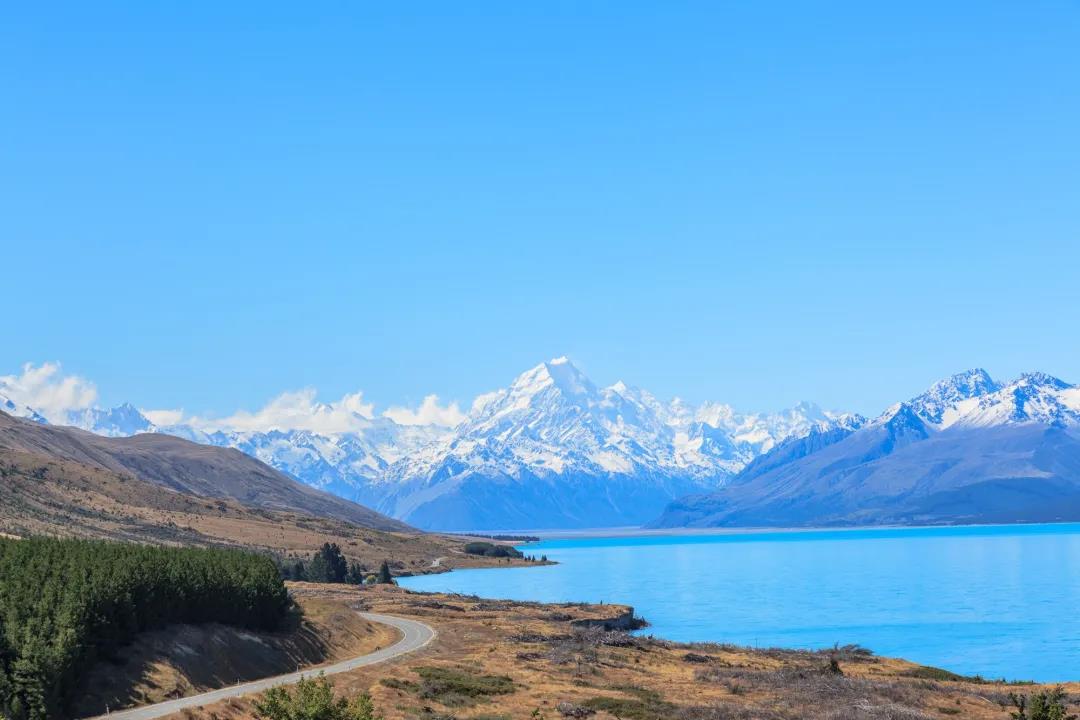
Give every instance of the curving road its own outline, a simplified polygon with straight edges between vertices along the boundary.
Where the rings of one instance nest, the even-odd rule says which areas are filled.
[[[436,637],[436,630],[424,623],[414,620],[373,613],[359,612],[360,616],[370,621],[391,626],[402,632],[402,638],[393,645],[368,654],[326,666],[309,668],[301,671],[227,687],[200,694],[98,716],[91,720],[151,720],[175,713],[185,708],[205,705],[245,695],[262,692],[276,686],[292,684],[304,676],[311,677],[323,673],[327,676],[386,661],[423,648]]]

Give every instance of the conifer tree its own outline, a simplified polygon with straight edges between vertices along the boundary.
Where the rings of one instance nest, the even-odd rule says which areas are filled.
[[[377,582],[380,584],[392,584],[394,583],[390,569],[387,561],[385,559],[381,565],[378,573]]]
[[[363,567],[358,563],[354,562],[350,564],[348,573],[345,581],[350,584],[359,585],[363,584],[365,575]]]
[[[234,550],[160,547],[93,541],[34,538],[16,540],[0,538],[0,716],[15,720],[45,720],[68,715],[69,704],[81,689],[80,682],[84,669],[102,657],[112,656],[137,633],[173,623],[217,622],[253,629],[273,630],[284,617],[291,603],[278,567],[272,558]]]

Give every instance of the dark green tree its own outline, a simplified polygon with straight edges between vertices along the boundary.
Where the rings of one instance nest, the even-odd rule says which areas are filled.
[[[350,564],[346,580],[347,583],[357,585],[363,584],[365,575],[364,568],[358,563],[354,562]]]
[[[1017,711],[1009,713],[1014,720],[1076,720],[1077,715],[1068,713],[1066,703],[1066,695],[1064,689],[1060,687],[1042,690],[1029,695],[1020,695],[1010,692],[1009,697]]]
[[[314,555],[307,569],[307,577],[311,582],[334,583],[344,583],[348,572],[348,565],[337,543],[325,543]]]
[[[377,582],[381,584],[392,584],[394,583],[390,569],[387,561],[385,559],[381,565],[377,577]]]
[[[39,720],[69,716],[69,704],[80,693],[83,670],[104,657],[111,657],[137,633],[175,623],[217,622],[253,629],[275,630],[291,605],[280,571],[272,558],[234,550],[154,547],[144,545],[38,538],[20,540],[0,539],[0,715],[15,720]]]

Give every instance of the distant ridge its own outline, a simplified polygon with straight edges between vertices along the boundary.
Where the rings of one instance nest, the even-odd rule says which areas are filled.
[[[982,369],[974,369],[942,380],[915,398],[893,405],[875,420],[856,430],[830,430],[786,442],[753,462],[716,492],[682,498],[669,505],[652,527],[778,526],[1016,522],[1080,520],[1080,388],[1044,373],[1026,373],[1006,384],[997,383]]]

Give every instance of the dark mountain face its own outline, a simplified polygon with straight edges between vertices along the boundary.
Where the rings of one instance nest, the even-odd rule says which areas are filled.
[[[911,429],[905,426],[902,433],[881,425],[785,463],[777,463],[752,477],[738,476],[726,489],[712,495],[684,498],[669,506],[655,527],[767,526],[817,526],[874,524],[922,524],[1080,520],[1080,438],[1070,430],[1033,423],[979,429],[948,429],[921,440],[897,445]]]
[[[834,428],[783,444],[756,460],[715,493],[683,498],[670,505],[653,526],[788,526],[1080,520],[1080,388],[1043,373],[1027,373],[1006,385],[995,382],[984,370],[971,370],[935,383],[925,393],[890,408],[877,419],[853,431]]]
[[[0,411],[0,448],[37,455],[54,460],[71,461],[92,467],[130,476],[194,496],[235,500],[248,507],[301,512],[319,517],[332,518],[379,530],[414,531],[409,526],[362,506],[307,486],[239,451],[198,444],[167,435],[145,434],[120,438],[108,438],[73,428],[41,424],[12,417]]]

